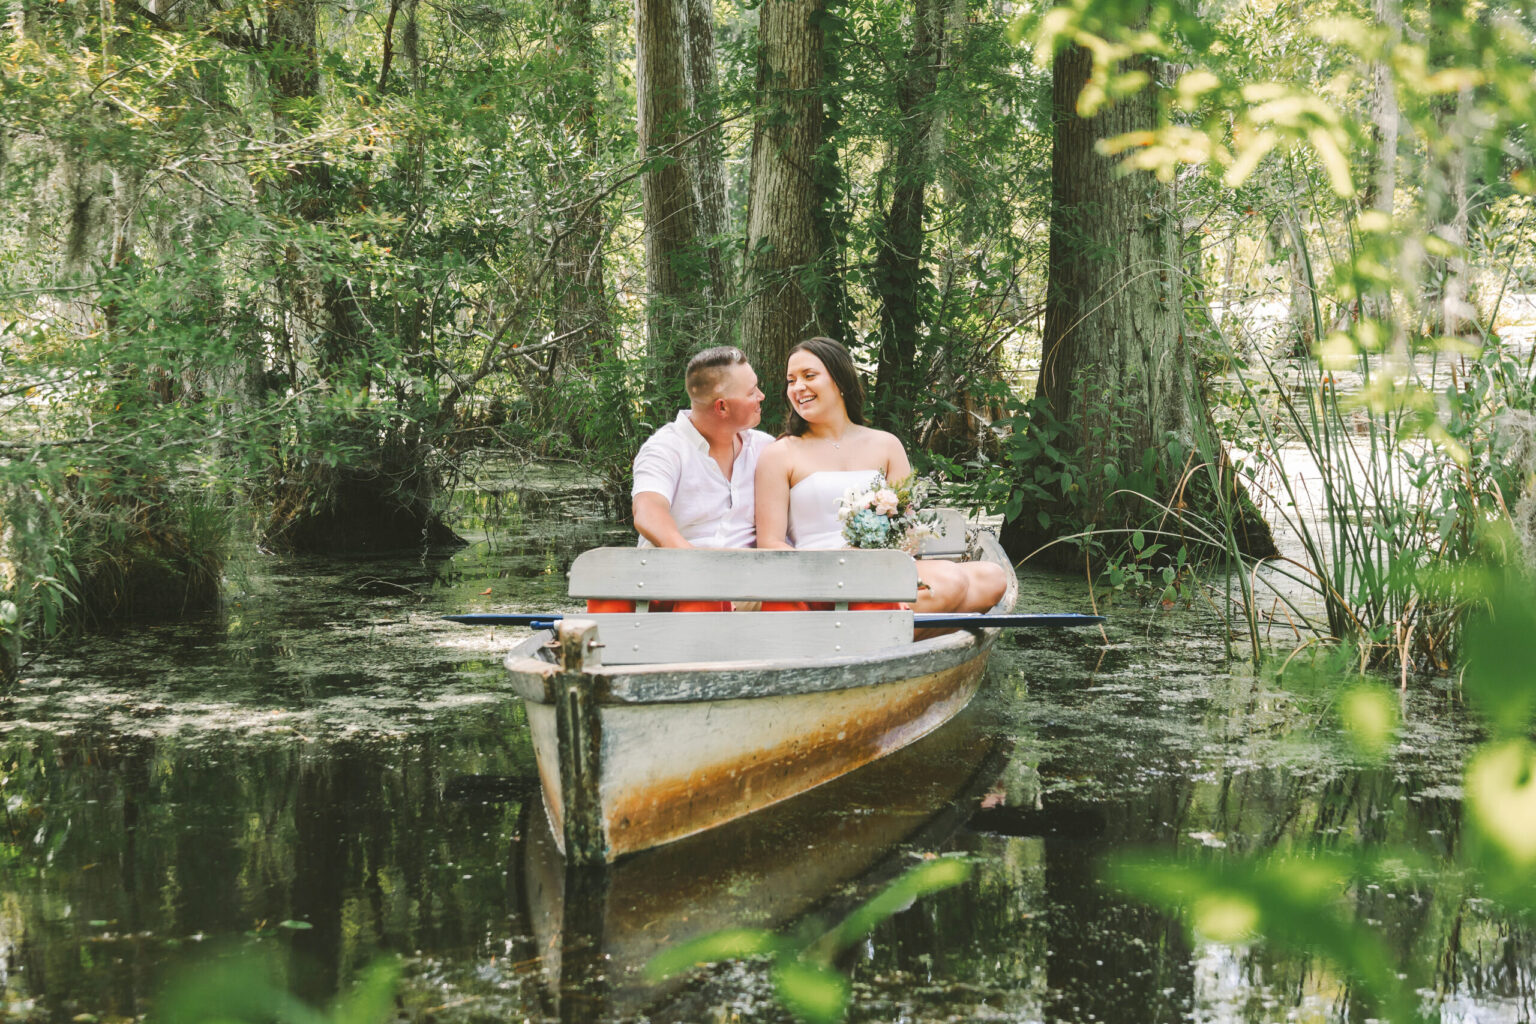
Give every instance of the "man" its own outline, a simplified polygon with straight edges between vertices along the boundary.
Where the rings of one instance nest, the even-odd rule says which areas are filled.
[[[724,346],[703,350],[690,360],[684,380],[691,404],[645,442],[635,458],[633,468],[632,509],[640,546],[672,547],[747,548],[755,545],[753,482],[758,454],[773,439],[755,428],[760,421],[764,395],[744,354],[736,347]]]

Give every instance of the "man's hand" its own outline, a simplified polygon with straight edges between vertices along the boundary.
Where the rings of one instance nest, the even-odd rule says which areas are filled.
[[[643,491],[633,496],[632,510],[634,522],[637,532],[657,548],[690,548],[694,547],[681,534],[672,515],[669,501],[657,492]]]

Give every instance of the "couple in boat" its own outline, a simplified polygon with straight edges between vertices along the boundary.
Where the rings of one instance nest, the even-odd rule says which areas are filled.
[[[757,429],[764,396],[756,374],[739,348],[721,347],[701,351],[689,363],[685,381],[691,405],[644,443],[634,461],[633,512],[641,546],[790,549],[846,548],[838,515],[839,501],[847,491],[866,488],[878,472],[890,481],[900,481],[913,471],[902,443],[892,434],[863,425],[863,389],[849,352],[834,339],[812,338],[791,349],[784,377],[790,410],[784,432],[777,440]],[[993,607],[1007,586],[1003,568],[993,564],[918,561],[917,612],[981,612]]]

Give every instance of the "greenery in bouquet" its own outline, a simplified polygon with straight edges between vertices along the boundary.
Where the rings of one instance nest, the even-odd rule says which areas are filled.
[[[838,517],[843,525],[843,537],[851,547],[869,549],[892,548],[914,552],[922,539],[934,535],[932,525],[937,519],[937,512],[922,508],[927,491],[914,473],[897,482],[888,482],[883,473],[878,473],[866,487],[849,489],[840,500]]]

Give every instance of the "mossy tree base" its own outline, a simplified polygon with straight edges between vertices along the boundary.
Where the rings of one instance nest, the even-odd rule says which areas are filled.
[[[1093,518],[1105,546],[1096,553],[1091,549],[1086,560],[1087,567],[1097,572],[1107,555],[1123,545],[1116,542],[1127,534],[1108,531],[1157,531],[1156,540],[1167,545],[1170,554],[1183,543],[1188,545],[1193,562],[1222,553],[1208,538],[1225,541],[1226,525],[1230,521],[1231,543],[1240,556],[1258,561],[1280,555],[1272,530],[1242,483],[1233,477],[1229,468],[1223,476],[1220,492],[1208,473],[1197,471],[1189,476],[1180,495],[1154,500],[1127,495],[1106,511]],[[1075,535],[1075,530],[1060,524],[1083,516],[1083,510],[1026,505],[1020,514],[1003,526],[999,539],[1012,560],[1043,567],[1068,570],[1085,568],[1084,546]],[[1038,514],[1044,511],[1051,523],[1041,527]]]
[[[313,509],[291,497],[285,506],[296,511],[285,512],[281,504],[275,512],[262,541],[270,549],[297,553],[344,554],[391,551],[450,545],[459,546],[466,543],[442,519],[428,498],[401,485],[394,478],[351,473],[343,475],[328,488],[326,500]]]

